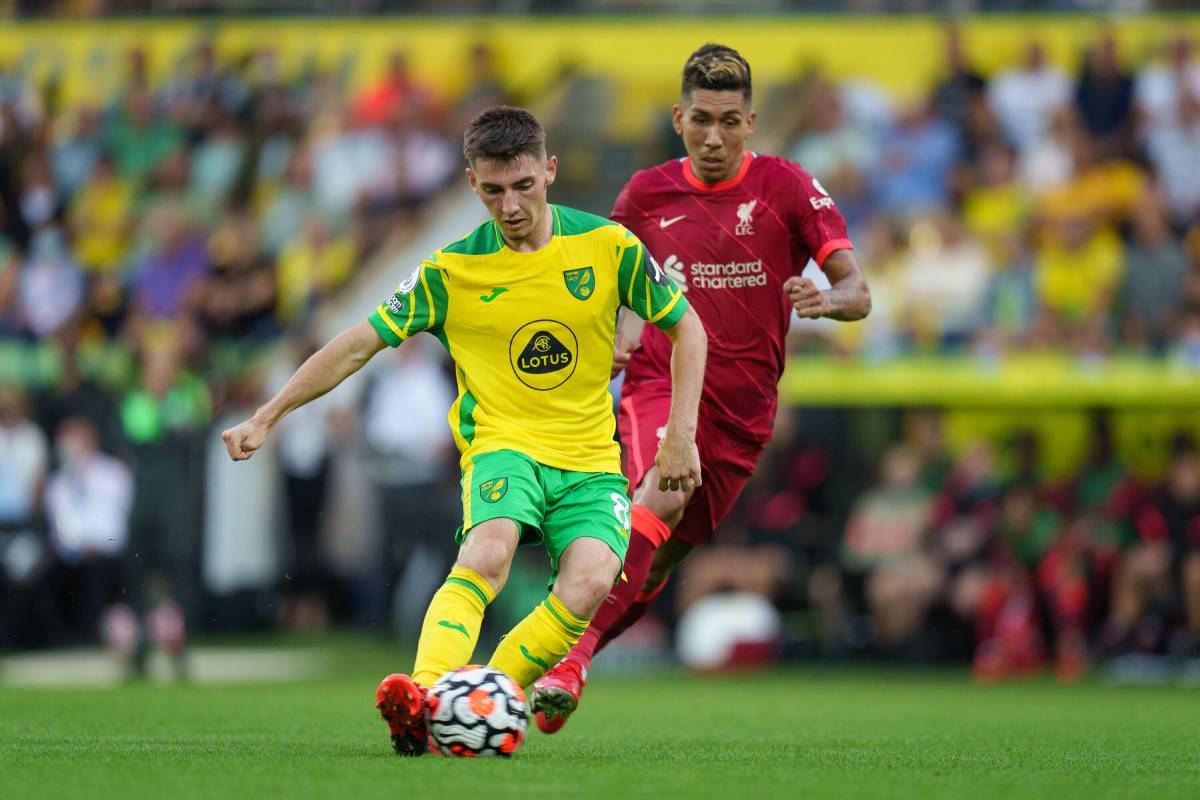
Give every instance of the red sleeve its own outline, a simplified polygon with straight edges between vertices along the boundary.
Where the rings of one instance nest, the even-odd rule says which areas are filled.
[[[796,234],[807,253],[822,268],[825,260],[833,252],[840,249],[854,249],[849,237],[845,220],[832,199],[818,180],[797,165],[785,161],[787,170],[792,173],[796,203]],[[797,263],[802,270],[803,264]]]

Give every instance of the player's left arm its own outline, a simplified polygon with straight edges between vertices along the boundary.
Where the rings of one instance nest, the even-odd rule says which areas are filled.
[[[672,327],[663,329],[673,344],[671,363],[672,394],[670,412],[663,441],[655,460],[659,475],[659,489],[689,491],[701,485],[702,481],[699,456],[695,440],[697,428],[698,409],[703,383],[707,351],[707,335],[697,313],[690,306]]]
[[[672,395],[670,412],[663,441],[655,460],[659,475],[659,489],[689,491],[701,485],[700,462],[695,440],[699,402],[702,390],[707,352],[707,336],[699,317],[682,294],[637,238],[621,225],[616,230],[618,248],[618,286],[621,304],[633,311],[642,319],[663,331],[673,342],[671,365]]]
[[[798,315],[803,318],[827,317],[838,321],[853,321],[865,318],[871,310],[871,298],[867,281],[853,250],[846,248],[836,250],[829,254],[821,266],[830,281],[831,287],[823,291],[810,279],[802,276],[791,276],[784,282],[783,289]]]

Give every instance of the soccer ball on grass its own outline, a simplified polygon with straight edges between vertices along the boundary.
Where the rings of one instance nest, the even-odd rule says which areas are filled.
[[[429,692],[426,701],[430,738],[435,747],[444,755],[469,758],[490,756],[509,757],[519,748],[525,737],[528,721],[528,704],[524,691],[509,676],[498,670],[485,666],[471,665],[454,670],[441,677]]]

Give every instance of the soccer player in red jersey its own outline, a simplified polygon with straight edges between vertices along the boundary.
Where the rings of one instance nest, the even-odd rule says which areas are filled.
[[[640,238],[697,310],[709,336],[709,352],[696,437],[702,464],[703,485],[691,492],[660,490],[654,458],[669,413],[671,341],[648,325],[637,350],[618,340],[615,364],[626,368],[617,424],[625,453],[625,472],[634,491],[631,540],[624,567],[627,578],[613,589],[581,639],[562,661],[534,685],[533,705],[540,730],[555,733],[577,707],[592,655],[643,615],[674,569],[693,548],[707,542],[750,478],[772,430],[791,314],[849,321],[864,318],[870,310],[870,291],[847,234],[845,220],[819,182],[797,165],[779,157],[759,155],[745,149],[755,127],[750,66],[735,49],[708,43],[691,55],[684,66],[680,103],[673,108],[673,123],[689,155],[634,174],[618,198],[611,216]],[[801,274],[811,258],[822,268],[832,287],[823,291]]]

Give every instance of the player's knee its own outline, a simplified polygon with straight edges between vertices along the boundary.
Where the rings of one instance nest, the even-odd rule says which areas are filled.
[[[471,530],[459,552],[457,564],[472,570],[485,579],[494,590],[498,592],[506,582],[514,551],[517,537],[511,523],[504,525],[491,525],[486,523]]]
[[[573,612],[584,617],[592,617],[612,588],[619,574],[620,563],[614,553],[611,559],[600,559],[585,569],[577,569],[561,573],[554,587],[554,593]]]

